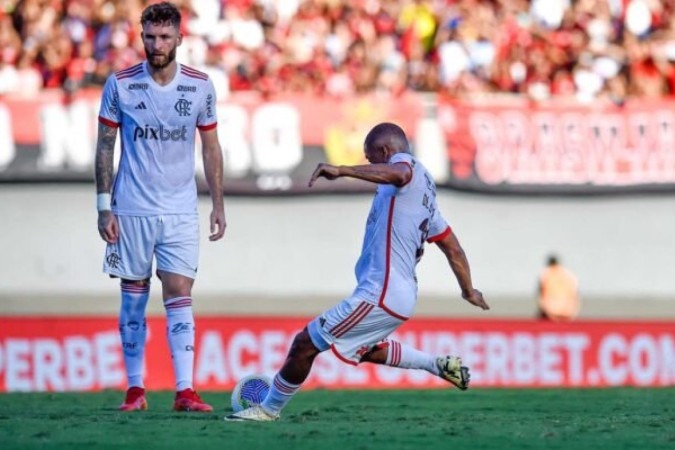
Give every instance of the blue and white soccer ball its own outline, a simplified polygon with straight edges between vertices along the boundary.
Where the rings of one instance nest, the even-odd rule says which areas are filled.
[[[243,378],[238,382],[233,391],[231,397],[231,404],[232,408],[235,413],[261,403],[265,398],[271,386],[271,381],[269,377],[262,375],[250,375]]]

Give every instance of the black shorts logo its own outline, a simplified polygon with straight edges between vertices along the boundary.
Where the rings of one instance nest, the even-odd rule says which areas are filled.
[[[119,268],[121,262],[121,258],[118,253],[114,251],[107,255],[106,259],[106,263],[110,268],[117,269]]]

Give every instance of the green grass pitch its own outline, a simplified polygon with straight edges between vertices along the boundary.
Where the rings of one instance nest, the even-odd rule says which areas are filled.
[[[272,423],[228,423],[221,419],[229,412],[230,394],[226,392],[203,392],[202,397],[213,404],[216,410],[213,414],[171,412],[173,394],[169,392],[148,393],[149,411],[120,414],[115,407],[122,399],[121,392],[106,392],[91,394],[0,394],[0,449],[46,448],[81,449],[119,448],[200,450],[205,449],[388,449],[603,449],[675,449],[675,387],[655,389],[622,388],[600,389],[475,389],[463,392],[457,390],[309,391],[299,393],[285,410],[280,421]]]

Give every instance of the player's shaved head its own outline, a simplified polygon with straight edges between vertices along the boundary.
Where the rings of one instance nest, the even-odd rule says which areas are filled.
[[[386,148],[394,153],[404,152],[408,152],[409,148],[409,145],[407,137],[404,131],[397,125],[392,123],[385,122],[377,125],[369,132],[365,139],[365,147],[375,150],[379,149]]]

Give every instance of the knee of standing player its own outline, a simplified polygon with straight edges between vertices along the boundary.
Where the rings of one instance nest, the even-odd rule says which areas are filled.
[[[149,278],[141,280],[134,280],[122,279],[121,282],[122,285],[130,285],[138,287],[145,287],[149,286],[150,282]]]

